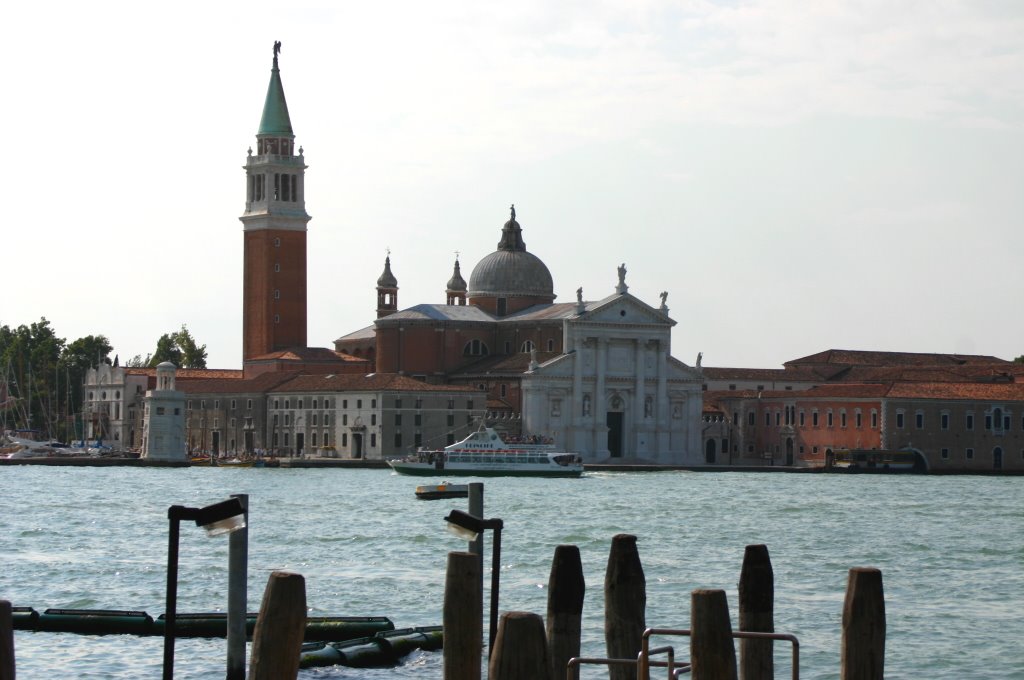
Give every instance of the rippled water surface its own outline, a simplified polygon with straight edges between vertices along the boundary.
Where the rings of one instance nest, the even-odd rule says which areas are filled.
[[[584,609],[583,655],[603,656],[603,579],[611,537],[622,532],[636,534],[647,582],[647,624],[660,627],[688,627],[690,591],[704,587],[726,589],[736,627],[736,584],[746,544],[767,543],[775,572],[775,628],[800,638],[802,678],[838,678],[841,613],[848,568],[871,565],[883,571],[887,616],[886,675],[893,678],[1023,678],[1024,600],[1024,478],[839,476],[789,474],[661,472],[657,473],[590,473],[578,480],[489,479],[485,483],[485,515],[504,518],[500,605],[504,610],[546,611],[546,588],[554,546],[568,542],[580,547],[588,589]],[[250,494],[249,610],[256,611],[270,570],[285,569],[304,574],[311,615],[389,616],[397,627],[440,624],[446,553],[465,546],[443,530],[445,513],[465,500],[423,502],[413,497],[416,480],[380,470],[325,470],[66,468],[0,467],[0,598],[32,607],[136,609],[163,613],[169,505],[203,506],[237,492]],[[132,678],[159,677],[163,639],[125,636],[96,637],[18,632],[15,643],[19,678]],[[223,611],[226,598],[227,540],[205,538],[199,529],[182,524],[178,611]],[[368,670],[339,667],[302,671],[300,678],[441,678],[441,654],[414,653],[397,669]],[[224,640],[179,640],[176,659],[177,677],[211,679],[224,677]],[[777,677],[788,677],[788,647],[776,652]],[[608,677],[597,670],[586,670],[584,678]]]

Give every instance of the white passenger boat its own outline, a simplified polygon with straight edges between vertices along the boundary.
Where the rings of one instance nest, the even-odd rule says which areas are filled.
[[[557,451],[553,444],[545,443],[506,443],[494,429],[482,427],[463,440],[447,446],[442,450],[421,449],[406,458],[387,461],[396,472],[403,474],[425,476],[445,475],[490,476],[579,477],[583,471],[582,457],[577,453]]]

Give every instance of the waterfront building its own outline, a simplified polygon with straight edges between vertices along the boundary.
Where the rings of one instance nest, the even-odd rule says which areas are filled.
[[[817,372],[819,383],[806,390],[715,390],[704,392],[704,462],[715,464],[822,466],[831,452],[849,449],[916,450],[930,471],[1024,470],[1024,382],[1016,382],[1024,367],[989,356],[975,356],[831,350],[786,363],[784,371]],[[736,380],[739,369],[729,369]]]
[[[144,400],[145,415],[141,457],[145,459],[163,461],[188,461],[184,432],[184,394],[176,389],[175,378],[176,367],[170,362],[163,362],[156,367],[156,388],[147,391]]]

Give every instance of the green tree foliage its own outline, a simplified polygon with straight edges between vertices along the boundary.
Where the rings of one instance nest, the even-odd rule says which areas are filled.
[[[1013,360],[1014,362],[1015,363],[1024,363],[1024,355],[1022,355],[1017,357]]]
[[[149,356],[146,365],[152,368],[166,361],[173,363],[176,367],[197,369],[206,367],[207,350],[205,345],[198,345],[186,326],[182,325],[179,331],[162,335],[158,340],[155,352]]]
[[[65,339],[58,337],[44,316],[38,322],[13,328],[0,325],[0,384],[5,384],[9,395],[3,414],[4,424],[9,427],[36,429],[50,437],[67,438],[70,433],[67,417],[80,410],[82,385],[86,370],[98,362],[107,361],[112,348],[105,336],[87,336],[68,344]]]

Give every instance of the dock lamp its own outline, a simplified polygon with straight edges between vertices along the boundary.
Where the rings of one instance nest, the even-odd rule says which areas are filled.
[[[458,510],[452,510],[445,519],[447,523],[447,530],[457,536],[469,542],[475,541],[479,534],[488,529],[493,530],[494,536],[492,552],[492,565],[488,655],[489,657],[493,648],[497,630],[500,570],[501,534],[503,523],[501,518],[482,519],[468,513]]]
[[[169,532],[163,666],[163,680],[171,680],[173,676],[178,561],[179,527],[181,521],[194,520],[196,525],[203,527],[208,537],[224,535],[246,527],[245,513],[239,498],[232,498],[203,508],[191,508],[178,505],[171,506],[168,510]]]

